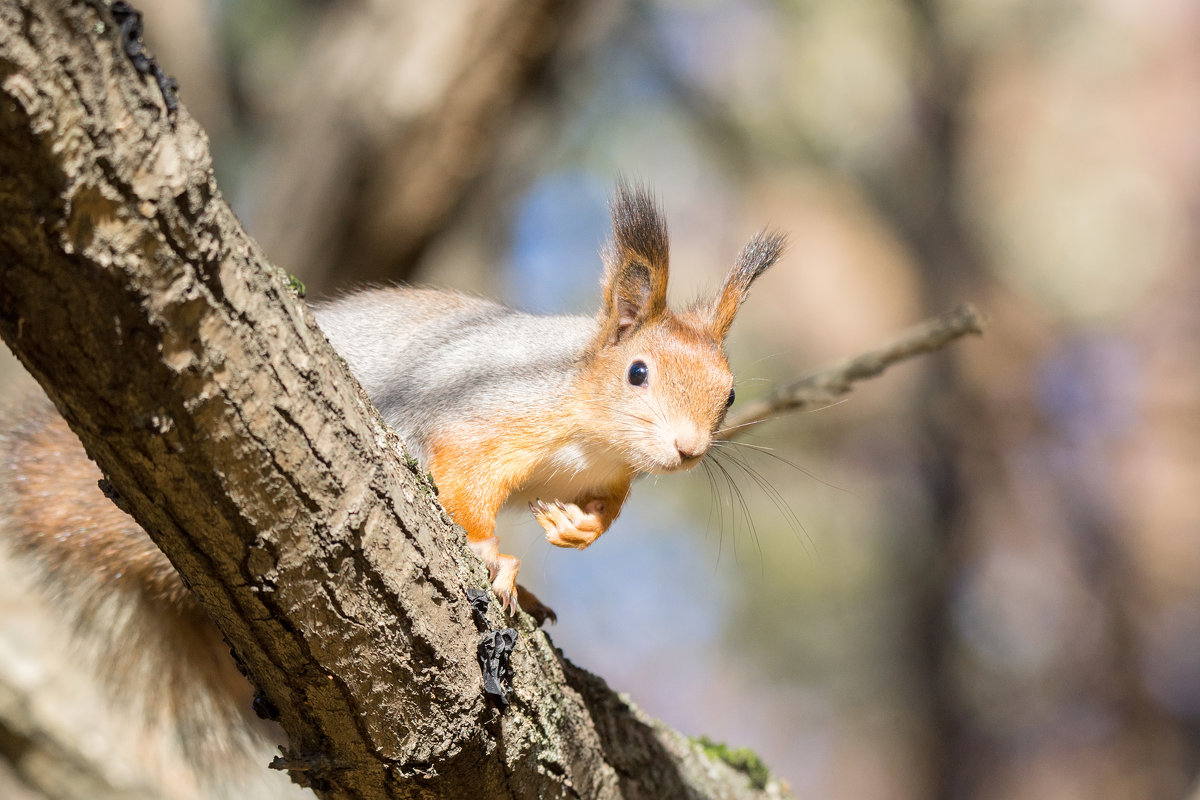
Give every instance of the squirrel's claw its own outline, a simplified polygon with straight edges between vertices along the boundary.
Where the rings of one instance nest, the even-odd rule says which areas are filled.
[[[491,580],[492,587],[502,606],[507,612],[514,612],[518,607],[518,589],[516,583],[516,577],[519,570],[520,560],[514,556],[503,554],[497,556],[497,569]]]
[[[553,610],[541,603],[536,596],[516,583],[516,578],[520,565],[520,560],[514,556],[498,553],[498,539],[493,536],[483,539],[469,542],[471,549],[483,560],[489,571],[490,582],[503,610],[508,613],[515,613],[519,607],[532,615],[539,626],[543,625],[546,621],[555,622],[557,618]]]

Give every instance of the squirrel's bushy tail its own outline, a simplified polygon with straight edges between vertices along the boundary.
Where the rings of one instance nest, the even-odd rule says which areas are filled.
[[[170,733],[198,775],[223,776],[251,764],[250,753],[261,755],[266,727],[251,715],[252,688],[238,671],[221,637],[161,551],[135,522],[104,496],[97,484],[102,474],[46,398],[38,394],[0,416],[0,556],[19,564],[20,572],[30,577],[30,585],[72,629],[72,644],[119,705],[140,715],[149,727]]]

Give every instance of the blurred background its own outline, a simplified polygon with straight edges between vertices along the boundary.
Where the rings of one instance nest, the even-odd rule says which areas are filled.
[[[180,83],[182,101],[209,131],[220,186],[268,254],[319,299],[367,282],[413,281],[479,292],[536,312],[596,309],[608,194],[619,175],[653,185],[672,228],[672,293],[679,303],[717,285],[741,244],[763,225],[789,232],[792,247],[743,307],[728,344],[740,399],[881,343],[910,324],[970,299],[991,319],[987,334],[868,382],[837,407],[763,424],[707,470],[640,481],[617,525],[586,553],[552,549],[527,514],[504,519],[506,550],[523,558],[522,579],[560,614],[550,634],[567,656],[682,732],[753,748],[800,798],[871,800],[1189,797],[1200,768],[1200,246],[1200,3],[1193,0],[592,0],[358,0],[141,0],[150,48]],[[0,378],[7,394],[26,385],[8,358]]]

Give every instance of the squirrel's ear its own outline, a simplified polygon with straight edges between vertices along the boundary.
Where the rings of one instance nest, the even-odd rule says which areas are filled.
[[[644,324],[665,313],[669,247],[667,229],[661,214],[649,190],[619,182],[611,204],[613,233],[611,242],[604,254],[605,263],[603,320],[601,332],[602,345],[616,344],[626,338]]]
[[[782,234],[764,230],[759,233],[743,248],[717,296],[711,301],[701,304],[700,312],[707,317],[709,330],[715,339],[723,341],[731,326],[735,315],[748,294],[751,284],[779,258],[786,246],[786,237]]]

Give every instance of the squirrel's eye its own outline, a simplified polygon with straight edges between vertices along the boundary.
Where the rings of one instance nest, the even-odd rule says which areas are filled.
[[[648,377],[649,372],[648,367],[643,361],[637,360],[630,365],[628,373],[628,380],[631,385],[639,386],[645,383]]]
[[[735,400],[735,390],[731,389],[727,399],[725,407],[727,408],[731,407]]]

